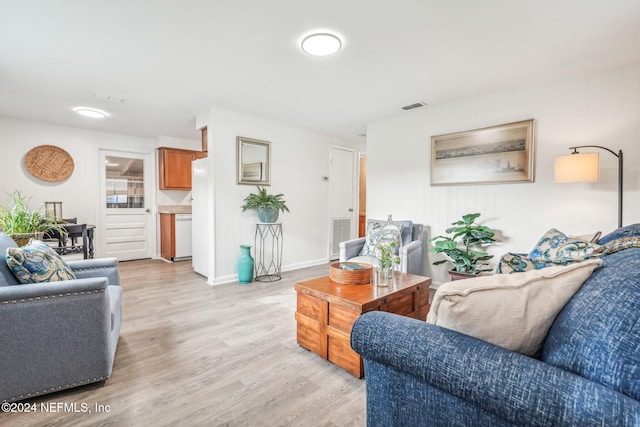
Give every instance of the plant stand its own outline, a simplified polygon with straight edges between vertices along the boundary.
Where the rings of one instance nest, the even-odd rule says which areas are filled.
[[[255,280],[269,282],[281,280],[281,267],[283,238],[282,227],[282,223],[260,223],[256,225],[255,242]]]

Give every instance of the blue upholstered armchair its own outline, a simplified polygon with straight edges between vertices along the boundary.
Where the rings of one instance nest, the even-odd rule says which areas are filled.
[[[355,323],[351,337],[352,347],[364,357],[367,395],[367,425],[372,426],[488,426],[511,425],[548,426],[640,426],[640,223],[616,230],[598,242],[609,247],[603,256],[603,265],[592,274],[557,316],[547,335],[540,358],[529,357],[457,332],[413,319],[381,312],[371,312],[363,315]]]
[[[121,326],[121,301],[122,295],[117,258],[76,260],[67,262],[77,279],[38,283],[20,284],[5,262],[4,255],[8,248],[18,246],[6,233],[0,233],[0,253],[4,256],[0,261],[0,402],[11,402],[86,384],[105,381],[111,374]]]

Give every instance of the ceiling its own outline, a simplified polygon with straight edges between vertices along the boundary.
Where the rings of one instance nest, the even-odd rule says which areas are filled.
[[[400,107],[417,102],[438,105],[485,94],[564,79],[640,61],[640,0],[623,0],[295,0],[0,0],[0,116],[10,117],[145,137],[163,136],[196,139],[195,115],[213,106],[329,135],[355,140],[365,133],[367,121],[404,113]],[[301,38],[316,30],[333,30],[343,37],[343,50],[331,57],[311,57],[299,49]],[[71,109],[80,106],[99,108],[111,114],[101,121],[76,115]],[[100,100],[95,94],[125,98],[123,103]]]

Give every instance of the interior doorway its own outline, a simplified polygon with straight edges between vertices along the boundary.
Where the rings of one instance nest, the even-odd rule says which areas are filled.
[[[100,227],[102,238],[100,242],[100,256],[117,257],[120,261],[151,258],[155,246],[153,242],[151,230],[155,230],[155,221],[151,214],[151,207],[154,201],[153,192],[153,170],[152,155],[148,153],[140,153],[100,150],[100,195],[99,199]]]
[[[359,153],[359,169],[358,173],[359,175],[358,179],[359,183],[358,212],[358,237],[364,237],[366,233],[366,184],[367,162],[367,158],[365,153]]]
[[[356,154],[353,149],[335,146],[330,148],[329,199],[328,203],[329,223],[329,257],[331,261],[339,258],[339,246],[340,242],[355,238],[356,234],[356,200],[356,164],[355,160]]]

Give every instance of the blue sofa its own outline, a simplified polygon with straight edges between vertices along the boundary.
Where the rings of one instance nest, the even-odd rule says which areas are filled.
[[[32,284],[20,284],[8,267],[5,259],[0,259],[0,402],[11,402],[90,383],[106,381],[111,374],[116,349],[120,332],[122,292],[116,258],[67,261],[78,279],[72,280]],[[5,233],[0,233],[0,254],[5,255],[8,247],[17,247],[16,243]]]
[[[557,316],[546,338],[541,357],[537,359],[522,355],[460,333],[413,319],[382,312],[370,312],[357,319],[352,331],[351,346],[364,357],[367,398],[367,425],[372,426],[494,426],[511,425],[544,426],[640,426],[640,247],[631,247],[603,255],[603,266],[595,271]],[[600,244],[613,244],[624,238],[640,237],[640,223],[617,230],[600,240]]]

